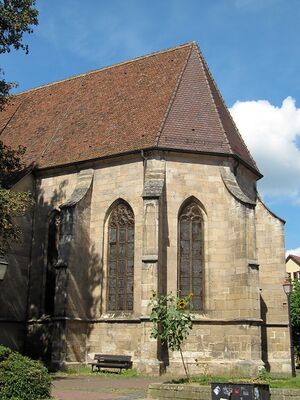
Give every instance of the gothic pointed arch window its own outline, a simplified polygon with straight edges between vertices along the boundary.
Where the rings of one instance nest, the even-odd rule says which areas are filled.
[[[193,198],[191,200],[183,204],[179,214],[179,229],[178,270],[178,288],[182,297],[189,295],[189,293],[193,293],[193,309],[198,311],[203,310],[204,256],[203,252],[204,248],[203,242],[204,234],[203,230],[204,226],[202,213],[199,205]]]
[[[108,286],[107,307],[108,311],[133,311],[133,295],[134,273],[134,215],[130,206],[124,201],[119,201],[113,208],[110,214],[108,222]]]

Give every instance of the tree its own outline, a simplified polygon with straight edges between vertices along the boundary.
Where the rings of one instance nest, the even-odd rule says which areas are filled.
[[[20,145],[17,149],[12,149],[0,141],[0,255],[5,254],[8,250],[12,241],[17,241],[20,237],[20,228],[14,223],[13,218],[23,215],[26,210],[32,203],[32,199],[28,193],[20,192],[15,192],[10,190],[12,178],[18,171],[24,167],[21,158],[26,149]],[[0,0],[0,53],[9,53],[13,47],[16,51],[20,49],[28,53],[28,46],[22,42],[24,33],[32,34],[32,26],[38,24],[38,11],[34,8],[35,0]],[[3,111],[11,96],[10,91],[16,84],[11,82],[7,82],[2,78],[0,81],[0,111]],[[3,78],[3,70],[0,69],[0,73]]]
[[[294,281],[293,284],[293,290],[290,296],[291,296],[290,300],[291,312],[291,322],[292,326],[293,342],[298,362],[300,363],[300,281]]]
[[[165,296],[161,296],[157,297],[155,292],[150,302],[151,309],[150,318],[154,325],[150,336],[156,339],[159,338],[162,344],[167,344],[172,351],[179,351],[183,365],[188,381],[190,380],[188,370],[185,364],[182,352],[182,343],[188,336],[193,325],[191,314],[191,301],[193,296],[192,293],[184,298],[180,298],[170,293]]]
[[[38,11],[34,8],[35,0],[0,0],[0,53],[6,53],[10,52],[12,47],[16,50],[23,49],[27,55],[28,53],[28,46],[22,42],[23,34],[27,33],[29,34],[33,32],[32,25],[38,25],[37,15],[38,17]],[[7,82],[3,79],[0,82],[0,110],[2,110],[7,102],[10,89],[15,86],[15,83]],[[0,68],[0,70],[3,75],[3,71]]]

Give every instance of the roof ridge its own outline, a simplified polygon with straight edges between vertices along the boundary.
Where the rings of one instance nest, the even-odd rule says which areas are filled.
[[[216,82],[213,79],[207,64],[201,51],[198,45],[196,43],[195,45],[196,51],[203,68],[204,72],[205,81],[206,81],[210,95],[212,102],[216,111],[220,127],[224,134],[226,142],[229,146],[231,150],[231,147],[224,128],[221,119],[213,94],[211,90],[207,76],[206,71],[208,72],[209,78],[211,78],[214,85],[216,86]]]
[[[158,146],[159,140],[164,127],[168,116],[175,99],[177,93],[185,70],[191,55],[192,50],[194,43],[193,41],[191,44],[190,42],[190,49],[178,78],[173,92],[170,98],[170,100],[160,126],[157,133],[155,140],[155,146]]]
[[[110,69],[131,63],[137,61],[161,54],[177,50],[186,47],[191,46],[197,42],[193,41],[189,42],[177,46],[154,52],[149,53],[142,56],[137,57],[114,64],[110,65],[83,73],[69,77],[56,81],[35,87],[35,88],[28,89],[22,92],[14,94],[14,96],[20,96],[27,93],[39,90],[44,88],[72,80],[90,75]]]
[[[247,149],[239,137],[218,91],[204,59],[194,41],[180,46],[158,52],[94,71],[89,72],[41,87],[42,90],[32,89],[17,96],[13,105],[0,119],[1,125],[4,129],[3,138],[13,145],[17,142],[22,143],[30,149],[23,158],[28,161],[38,158],[41,167],[98,158],[140,148],[165,148],[169,147],[183,151],[206,151],[210,154],[218,153],[240,157],[247,166],[257,172]],[[198,121],[199,108],[203,110],[206,125]],[[14,111],[13,123],[4,127]],[[128,119],[129,112],[133,117]],[[26,124],[23,132],[24,120]]]
[[[256,167],[256,169],[258,169],[256,163],[251,154],[251,153],[248,148],[233,119],[231,114],[228,109],[221,93],[217,85],[215,80],[212,75],[203,55],[197,43],[195,43],[196,48],[199,56],[201,60],[205,67],[210,79],[211,79],[223,105],[240,139],[243,144],[247,150],[250,158]],[[224,131],[227,143],[229,144],[231,150],[232,150],[230,141],[229,141],[225,130],[221,121],[221,118],[213,95],[211,92],[212,100],[218,115],[219,120],[221,124],[222,130]],[[211,90],[209,86],[209,88],[210,92],[212,91]],[[208,84],[209,85],[208,80],[206,79]],[[206,77],[206,73],[205,76]]]
[[[290,259],[294,260],[300,267],[300,256],[298,255],[293,254],[289,254],[286,259],[286,262]]]

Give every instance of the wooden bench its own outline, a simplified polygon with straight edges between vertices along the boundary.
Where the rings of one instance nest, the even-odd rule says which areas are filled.
[[[93,372],[95,367],[99,372],[103,367],[104,369],[109,368],[116,368],[120,369],[120,373],[122,369],[128,369],[132,368],[132,365],[131,356],[115,355],[95,354],[93,362],[88,363],[92,366],[92,370]]]

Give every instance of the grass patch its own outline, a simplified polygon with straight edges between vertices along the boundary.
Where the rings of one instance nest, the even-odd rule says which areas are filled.
[[[295,378],[286,378],[276,379],[270,380],[270,384],[269,382],[271,388],[285,388],[296,389],[300,389],[300,378],[299,376]]]
[[[191,383],[197,383],[200,385],[209,385],[212,383],[222,383],[226,382],[235,383],[247,383],[268,384],[272,388],[300,389],[300,378],[299,374],[296,378],[286,377],[273,377],[268,374],[264,374],[263,376],[259,376],[255,378],[251,378],[227,376],[216,376],[210,375],[196,376],[192,376],[190,380]],[[167,383],[180,384],[187,383],[187,378],[180,378],[178,379],[173,379],[168,381]]]
[[[57,377],[81,376],[94,376],[94,377],[98,376],[105,377],[105,376],[110,377],[120,378],[133,377],[139,376],[136,369],[133,369],[123,370],[119,373],[119,369],[111,370],[106,370],[104,369],[98,372],[99,371],[92,372],[91,366],[72,366],[74,367],[69,366],[65,370],[61,371],[58,371],[51,374],[54,378]]]

